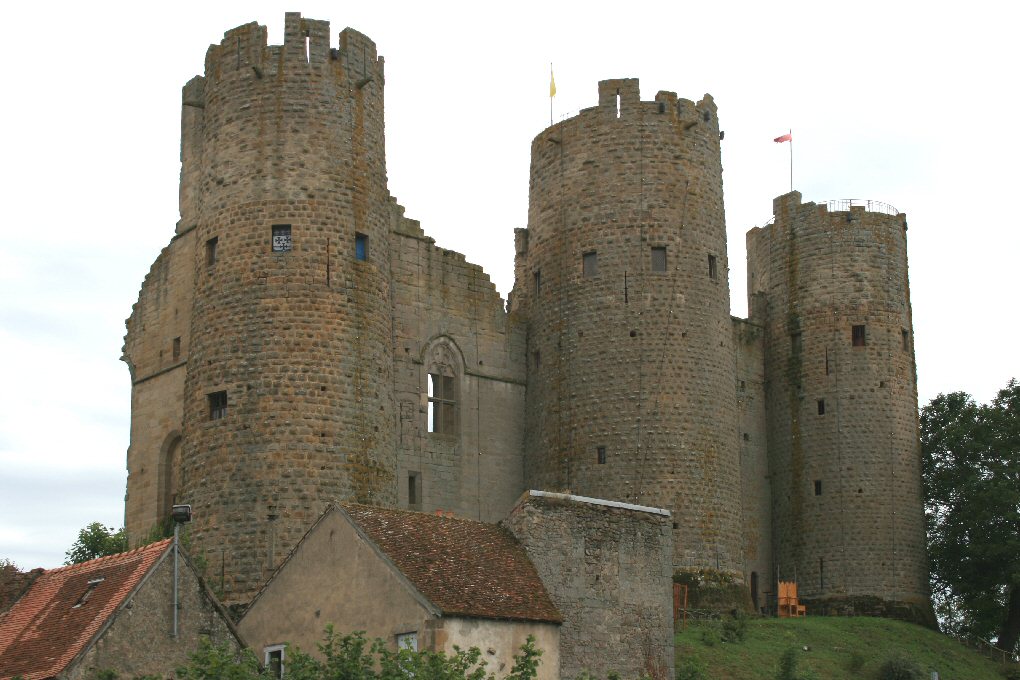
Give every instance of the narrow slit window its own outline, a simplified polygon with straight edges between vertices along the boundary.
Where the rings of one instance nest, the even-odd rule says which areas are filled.
[[[862,324],[863,325],[852,325],[852,346],[857,347],[866,346],[866,326]]]
[[[814,480],[814,496],[818,496],[822,495],[822,480]]]
[[[618,89],[616,93],[616,98],[615,96],[616,104],[616,117],[619,118],[621,117],[621,99],[620,90]]]
[[[272,225],[272,252],[287,252],[292,250],[292,232],[291,225],[288,224]]]
[[[830,357],[828,348],[826,348],[825,353],[825,375],[831,375],[831,370]]]
[[[910,342],[909,333],[907,329],[901,329],[902,348],[904,352],[910,352]]]
[[[600,445],[597,449],[597,463],[601,465],[606,463],[606,447]]]
[[[540,351],[536,350],[533,353],[533,364],[535,369],[541,368],[541,355]]]
[[[597,251],[592,251],[583,254],[582,259],[582,269],[583,277],[588,278],[595,277],[598,273],[598,268]]]
[[[361,261],[367,261],[369,250],[369,238],[366,234],[356,233],[355,238],[355,259]]]
[[[172,342],[172,355],[174,362],[180,358],[181,350],[181,337],[175,337]]]
[[[455,394],[454,377],[434,373],[429,375],[428,411],[429,428],[427,432],[441,434],[453,434],[455,427]]]
[[[219,391],[208,394],[209,414],[209,420],[215,420],[225,418],[227,414],[227,391]]]
[[[651,270],[654,272],[665,272],[667,268],[667,256],[666,247],[651,247]]]
[[[801,352],[803,347],[802,342],[802,332],[795,332],[790,334],[791,350],[792,353],[797,354]]]
[[[541,271],[534,271],[534,291],[536,298],[541,292]]]
[[[716,280],[718,275],[717,268],[717,256],[709,254],[708,257],[708,271],[710,279]]]
[[[420,473],[416,472],[408,472],[408,505],[411,510],[418,510],[421,508],[421,480]]]
[[[214,237],[206,241],[205,250],[207,267],[215,264],[217,256],[218,237]]]
[[[820,398],[817,402],[817,414],[821,416],[825,414],[825,400]]]

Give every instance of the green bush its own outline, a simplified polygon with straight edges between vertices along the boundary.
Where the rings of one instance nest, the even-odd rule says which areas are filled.
[[[729,615],[722,620],[720,637],[723,642],[734,643],[743,642],[746,638],[748,626],[747,616],[742,610],[734,609]]]
[[[454,646],[455,654],[448,656],[442,652],[403,650],[393,651],[382,639],[368,640],[362,631],[341,635],[327,625],[324,640],[317,645],[322,658],[314,658],[288,646],[286,660],[288,680],[332,680],[336,679],[383,680],[494,680],[494,675],[486,672],[486,664],[477,646],[465,651]],[[204,638],[199,649],[191,655],[189,665],[177,669],[177,677],[183,680],[252,680],[269,677],[268,671],[260,666],[251,650],[236,651],[228,645],[214,645]],[[529,636],[518,654],[514,656],[514,665],[504,680],[532,680],[536,675],[542,652],[535,647],[533,637]]]
[[[686,657],[677,665],[676,672],[676,680],[708,680],[704,664],[692,657]]]
[[[904,657],[895,657],[884,662],[879,670],[879,680],[925,680],[926,676],[922,668],[915,662]]]

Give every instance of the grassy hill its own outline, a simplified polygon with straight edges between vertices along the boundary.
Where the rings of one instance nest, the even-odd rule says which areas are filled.
[[[901,656],[916,662],[929,678],[931,671],[938,671],[940,680],[1003,680],[1005,668],[948,637],[920,626],[891,620],[865,617],[848,618],[810,617],[796,619],[749,619],[743,642],[721,642],[722,624],[716,621],[690,625],[676,636],[678,679],[685,679],[682,669],[690,663],[704,671],[701,677],[713,680],[775,680],[780,656],[789,648],[796,649],[798,671],[812,671],[815,677],[826,680],[860,680],[877,679],[879,667],[890,658]]]

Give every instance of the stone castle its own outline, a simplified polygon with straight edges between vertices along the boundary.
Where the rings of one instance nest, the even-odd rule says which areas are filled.
[[[930,616],[920,476],[916,388],[904,215],[877,203],[803,203],[797,191],[775,199],[773,223],[747,233],[749,319],[730,317],[719,120],[710,95],[694,103],[665,90],[642,102],[636,78],[601,81],[596,105],[539,133],[533,141],[528,228],[515,231],[515,286],[506,304],[482,269],[436,244],[388,193],[384,141],[384,63],[371,39],[348,27],[331,48],[329,23],[287,13],[283,46],[268,46],[265,27],[252,23],[231,30],[207,52],[205,73],[183,87],[180,212],[175,234],[150,269],[128,322],[124,353],[132,378],[132,418],[126,503],[126,530],[136,540],[167,517],[171,503],[190,503],[196,512],[190,535],[227,603],[246,603],[333,499],[499,521],[529,488],[666,508],[673,514],[674,569],[717,572],[744,584],[756,606],[764,606],[777,579],[798,580],[802,601],[839,608],[861,603],[920,619]]]

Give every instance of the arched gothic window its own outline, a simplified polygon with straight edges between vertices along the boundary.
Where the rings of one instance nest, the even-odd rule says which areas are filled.
[[[159,473],[156,523],[161,526],[168,523],[172,507],[177,501],[180,490],[181,476],[181,436],[175,433],[168,438],[161,454],[159,465]]]
[[[431,350],[428,357],[427,394],[427,432],[436,434],[451,435],[457,433],[458,375],[457,368],[459,364],[457,353],[445,342],[439,342]]]

